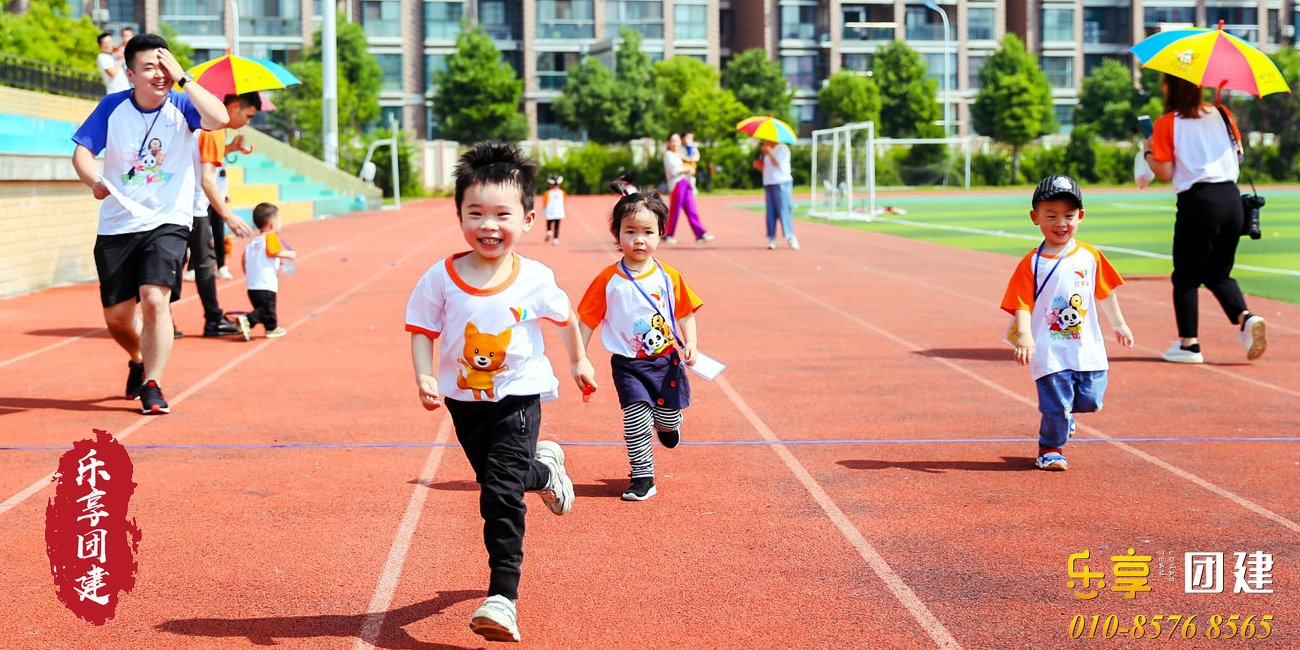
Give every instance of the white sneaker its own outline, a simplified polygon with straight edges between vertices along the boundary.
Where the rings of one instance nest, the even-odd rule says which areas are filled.
[[[227,266],[221,266],[217,272],[217,278],[224,280],[233,280],[234,276],[233,275]]]
[[[770,239],[767,245],[767,249],[771,250],[775,250],[777,248],[777,244],[775,239]]]
[[[567,474],[564,464],[564,451],[558,443],[548,440],[538,441],[535,458],[550,468],[550,479],[546,487],[539,491],[544,502],[554,514],[563,515],[570,511],[574,500],[574,491],[572,483]]]
[[[515,602],[500,595],[494,595],[488,597],[484,602],[474,613],[470,622],[470,627],[473,632],[490,641],[519,642],[520,638],[517,626],[517,614]]]
[[[183,281],[188,282],[196,282],[196,272],[193,270],[186,270],[183,275]]]
[[[251,327],[246,315],[242,315],[237,316],[236,322],[242,337],[244,341],[251,341]]]
[[[1171,348],[1165,351],[1162,358],[1166,361],[1178,363],[1198,364],[1204,362],[1204,358],[1202,352],[1194,352],[1181,348],[1181,340],[1174,340],[1172,344]]]
[[[676,244],[677,240],[672,236],[666,236],[662,238],[662,243],[669,244]]]
[[[1240,339],[1246,351],[1248,360],[1254,360],[1260,357],[1265,351],[1267,346],[1265,321],[1262,317],[1252,314],[1245,322],[1245,326],[1240,335]]]
[[[796,237],[789,237],[788,241],[790,248],[794,250],[800,250],[800,245]]]
[[[552,238],[551,241],[552,245],[556,246],[560,246],[560,242],[558,238]]]

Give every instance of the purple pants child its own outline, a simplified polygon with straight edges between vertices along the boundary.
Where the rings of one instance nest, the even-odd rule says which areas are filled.
[[[701,224],[695,202],[694,193],[689,179],[682,179],[677,183],[672,192],[670,203],[669,217],[666,226],[666,237],[674,237],[679,208],[685,211],[690,226],[697,240],[706,234],[705,227]]]

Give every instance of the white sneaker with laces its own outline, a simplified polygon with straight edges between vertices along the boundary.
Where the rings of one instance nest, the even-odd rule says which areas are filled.
[[[1204,358],[1202,352],[1195,352],[1183,349],[1180,340],[1174,340],[1170,349],[1166,350],[1163,355],[1163,360],[1178,363],[1198,364],[1204,362]]]
[[[470,627],[473,632],[490,641],[519,642],[520,637],[517,625],[517,614],[515,602],[500,595],[491,595],[484,602],[474,613],[470,622]]]
[[[547,466],[550,471],[550,480],[546,487],[538,491],[544,502],[554,514],[561,515],[568,513],[572,507],[574,499],[574,491],[572,483],[568,476],[564,463],[565,456],[562,448],[558,443],[548,440],[538,441],[535,454],[535,458]]]
[[[789,237],[788,241],[790,248],[794,250],[800,250],[800,245],[796,237]]]
[[[188,282],[196,282],[196,272],[193,270],[186,270],[183,275],[183,281]]]
[[[1245,322],[1245,326],[1240,334],[1240,339],[1246,351],[1248,360],[1254,360],[1260,357],[1265,351],[1267,346],[1265,321],[1262,317],[1252,314]]]

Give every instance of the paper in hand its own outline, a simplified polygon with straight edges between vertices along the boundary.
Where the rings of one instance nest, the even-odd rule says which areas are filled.
[[[697,350],[695,363],[692,365],[687,365],[687,369],[704,378],[711,381],[717,377],[726,368],[726,365],[702,352]]]
[[[281,261],[280,271],[287,277],[293,277],[296,270],[296,266],[293,260],[286,259]]]

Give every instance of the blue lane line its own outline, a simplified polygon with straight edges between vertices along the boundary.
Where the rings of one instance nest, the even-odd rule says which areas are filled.
[[[682,441],[681,446],[759,446],[784,445],[898,444],[1011,443],[1033,442],[1033,438],[989,438],[925,439],[836,439],[765,441],[761,440],[713,441]],[[290,444],[217,445],[126,445],[127,450],[169,450],[174,449],[197,450],[281,449],[336,449],[457,447],[460,443],[346,443]],[[1099,439],[1095,438],[1073,438],[1069,444],[1100,442],[1300,442],[1300,437],[1290,436],[1273,437],[1167,437]],[[66,450],[72,446],[0,446],[0,451]],[[603,442],[563,442],[564,446],[625,446],[623,441]]]

